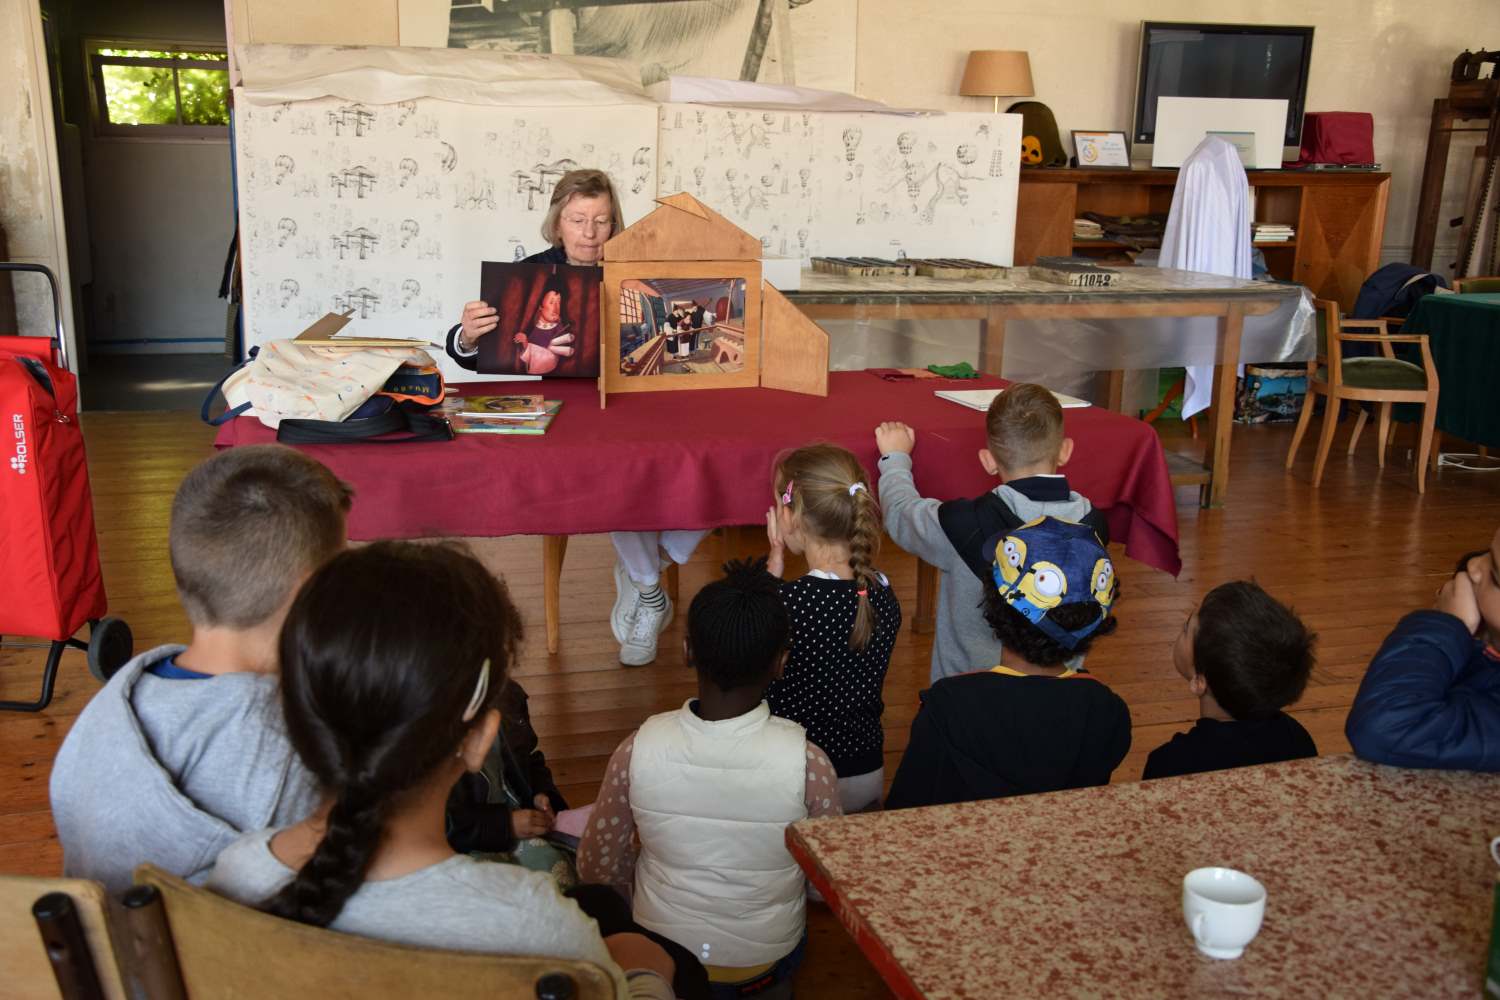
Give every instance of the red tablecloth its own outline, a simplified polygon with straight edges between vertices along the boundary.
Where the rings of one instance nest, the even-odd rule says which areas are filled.
[[[348,530],[354,539],[595,533],[616,530],[688,529],[760,523],[771,501],[770,468],[778,452],[811,441],[831,441],[853,450],[877,482],[873,427],[882,420],[903,420],[918,431],[914,476],[922,494],[946,499],[980,494],[994,485],[975,457],[984,444],[983,414],[934,397],[935,388],[998,388],[1002,380],[886,382],[866,372],[831,372],[826,399],[764,388],[616,394],[601,411],[593,382],[564,380],[546,382],[546,395],[565,403],[545,436],[462,435],[452,443],[318,445],[303,447],[357,490]],[[1130,556],[1175,575],[1180,568],[1174,499],[1162,446],[1149,424],[1090,406],[1065,411],[1067,432],[1077,443],[1067,471],[1072,486],[1108,514],[1112,534]],[[239,417],[220,428],[215,444],[223,448],[274,441],[274,432],[253,418]],[[465,385],[468,394],[537,391],[527,384]]]

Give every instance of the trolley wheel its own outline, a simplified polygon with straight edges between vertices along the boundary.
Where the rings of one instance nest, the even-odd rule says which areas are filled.
[[[131,658],[133,650],[133,635],[126,621],[113,617],[106,617],[91,624],[90,634],[87,650],[87,662],[91,674],[101,682],[106,682]]]

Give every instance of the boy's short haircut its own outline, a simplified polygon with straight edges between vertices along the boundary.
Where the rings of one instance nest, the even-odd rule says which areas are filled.
[[[1265,719],[1301,698],[1315,661],[1314,648],[1316,637],[1290,608],[1274,599],[1254,581],[1236,581],[1220,585],[1205,596],[1199,607],[1197,631],[1193,641],[1194,670],[1205,677],[1209,691],[1221,708],[1236,720]]]
[[[690,652],[694,669],[724,692],[768,680],[771,668],[789,645],[791,622],[780,592],[781,581],[767,572],[765,556],[756,560],[732,561],[724,565],[725,576],[703,587],[690,604],[687,627]]]
[[[284,445],[259,445],[228,449],[204,461],[186,475],[173,500],[169,538],[172,568],[185,613],[194,626],[246,629],[263,623],[282,607],[303,578],[342,548],[353,491],[316,460]]]
[[[1015,383],[997,395],[988,408],[986,416],[987,448],[1002,468],[1013,470],[1055,461],[1064,439],[1063,409],[1051,391],[1042,386],[1029,383]]]

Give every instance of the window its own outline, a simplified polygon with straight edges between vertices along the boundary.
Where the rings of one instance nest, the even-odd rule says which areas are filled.
[[[93,82],[95,122],[99,135],[220,137],[226,135],[229,122],[228,54],[221,50],[146,47],[151,43],[119,43],[97,42],[89,46],[90,71]]]
[[[639,324],[642,320],[642,314],[639,299],[639,293],[625,288],[620,296],[621,323]]]

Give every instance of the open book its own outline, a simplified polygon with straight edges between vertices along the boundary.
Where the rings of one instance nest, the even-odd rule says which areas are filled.
[[[1004,389],[979,389],[975,390],[937,390],[934,395],[981,412],[987,411],[990,405]],[[1091,405],[1088,401],[1053,391],[1054,396],[1063,408],[1076,408],[1087,407]]]

